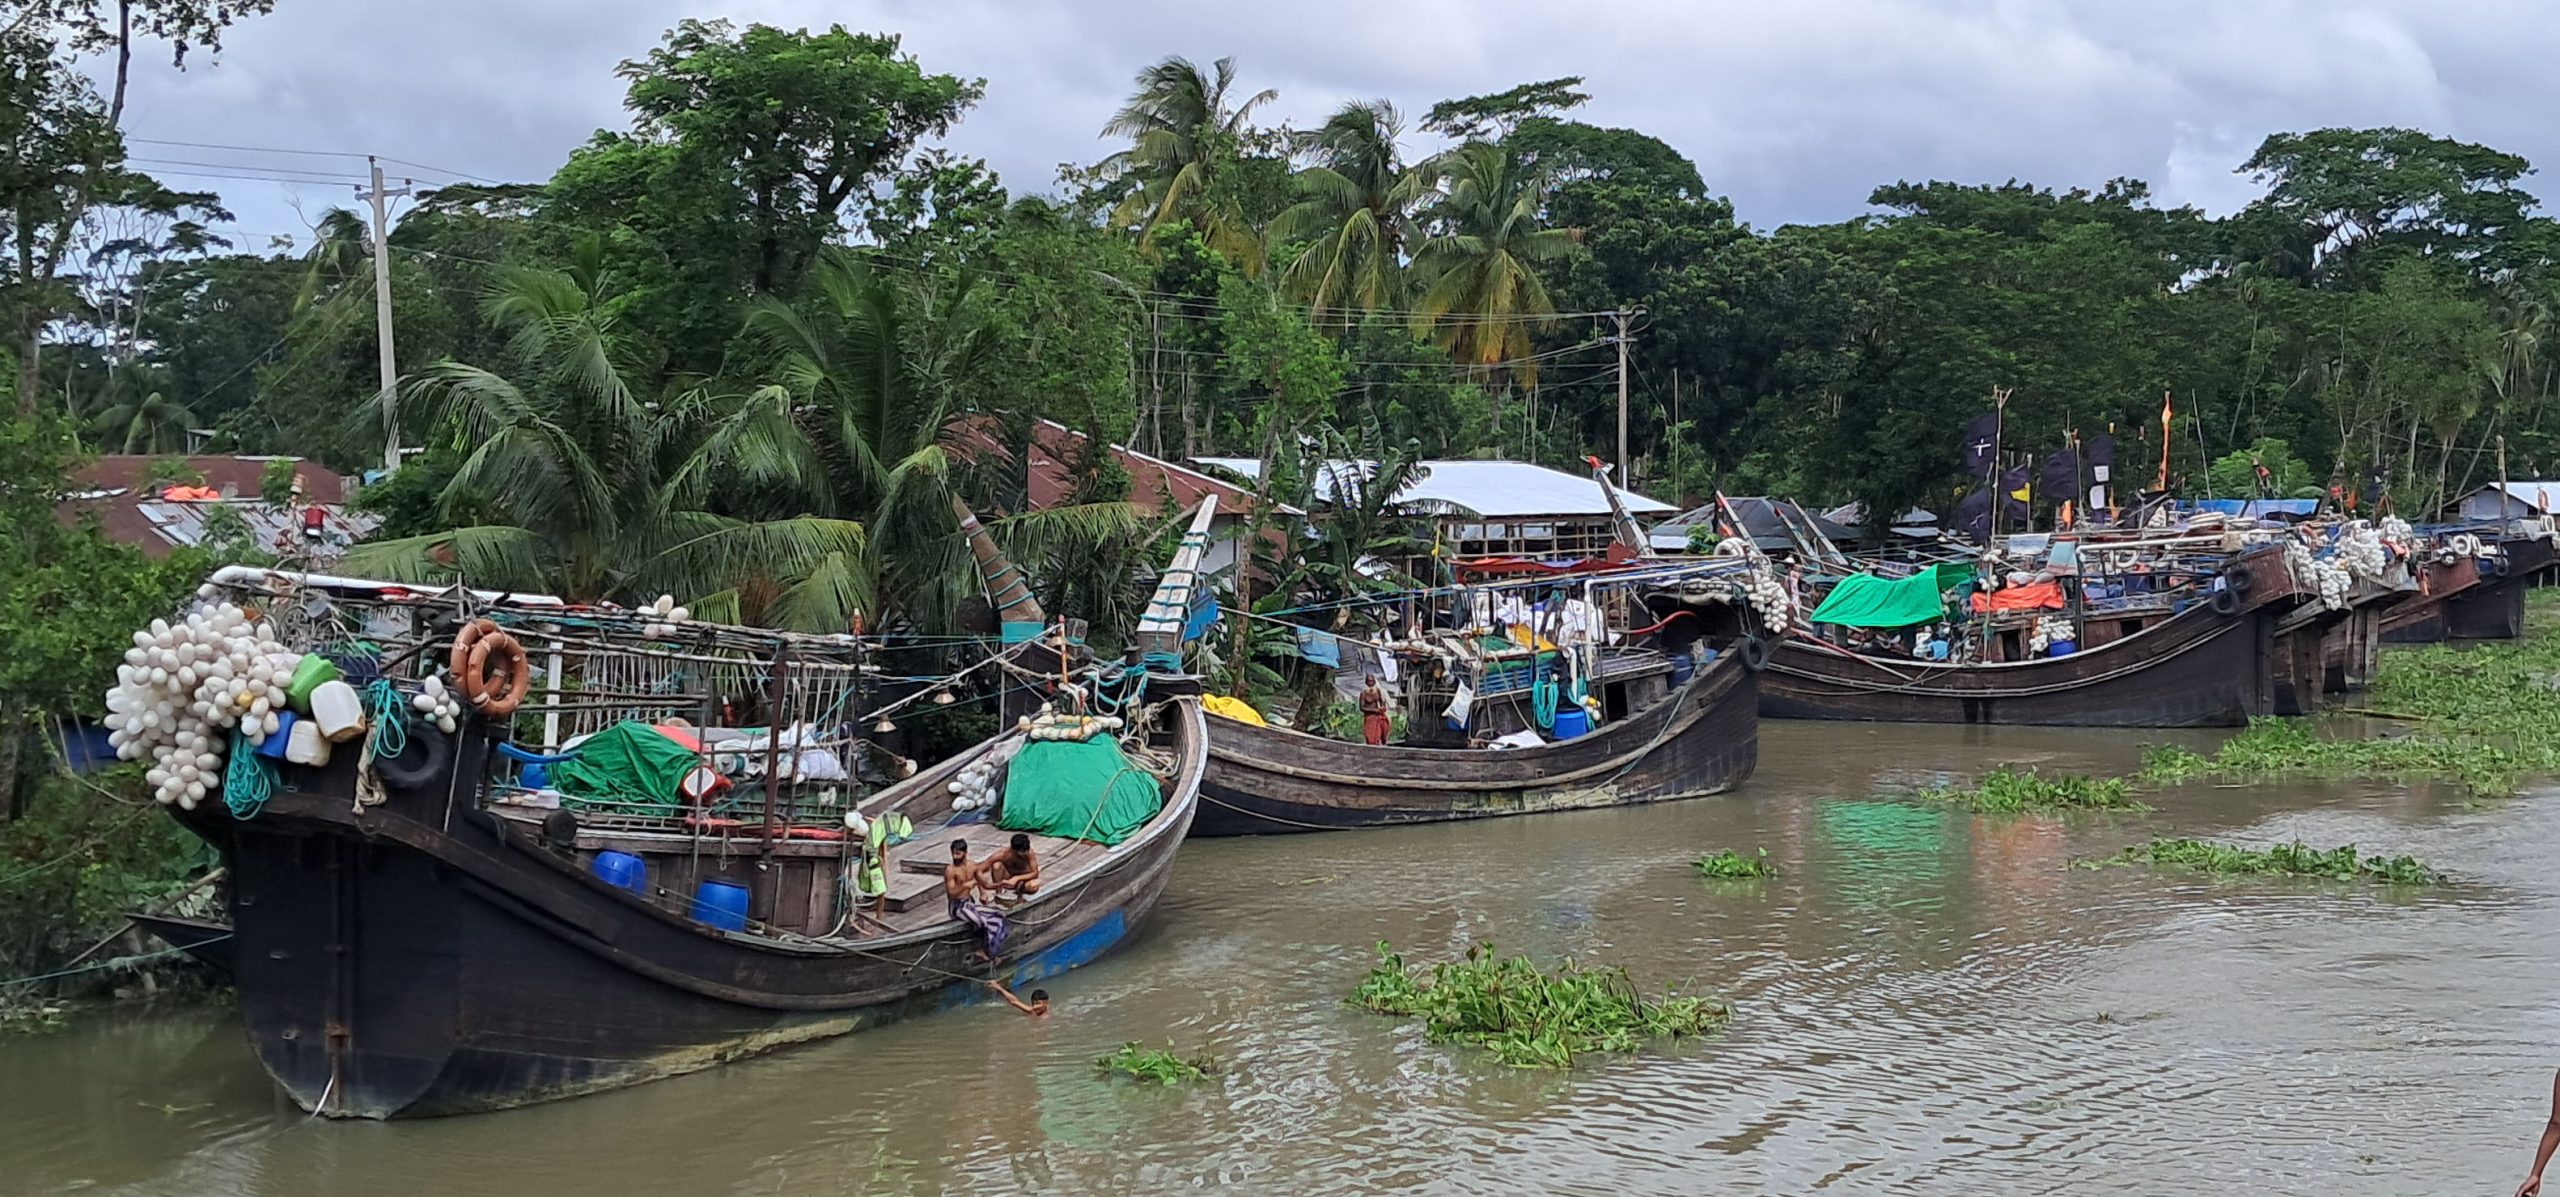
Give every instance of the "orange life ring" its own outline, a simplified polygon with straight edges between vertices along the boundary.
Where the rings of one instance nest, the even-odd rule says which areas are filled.
[[[466,624],[457,632],[450,651],[448,661],[449,671],[455,679],[457,686],[463,686],[471,650],[477,641],[485,636],[497,633],[499,629],[492,620],[481,618]]]
[[[513,714],[529,691],[531,679],[528,657],[520,642],[508,633],[495,630],[493,625],[491,630],[474,638],[469,648],[464,669],[457,675],[467,697],[485,716],[502,717]]]

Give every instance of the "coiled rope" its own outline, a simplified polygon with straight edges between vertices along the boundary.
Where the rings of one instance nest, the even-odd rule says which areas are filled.
[[[274,767],[259,755],[244,733],[234,729],[225,770],[223,796],[226,808],[237,819],[246,820],[256,817],[273,794],[275,783]]]
[[[377,677],[366,687],[373,714],[372,757],[376,760],[398,757],[404,752],[408,742],[408,730],[402,711],[408,700],[387,678]]]

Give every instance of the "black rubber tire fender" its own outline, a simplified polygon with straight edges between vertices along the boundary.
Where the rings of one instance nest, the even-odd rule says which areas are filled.
[[[2211,609],[2218,614],[2229,615],[2236,614],[2241,608],[2241,597],[2236,591],[2226,588],[2215,591],[2210,602]]]
[[[1765,669],[1769,661],[1772,651],[1768,641],[1757,635],[1747,635],[1738,642],[1735,650],[1740,656],[1744,666],[1749,672],[1758,673]]]
[[[2220,573],[2226,589],[2241,595],[2246,595],[2253,589],[2256,583],[2255,571],[2245,562],[2233,562]]]
[[[385,788],[407,792],[419,792],[439,783],[451,769],[455,752],[455,739],[424,719],[409,718],[407,744],[399,756],[375,758],[374,771]]]

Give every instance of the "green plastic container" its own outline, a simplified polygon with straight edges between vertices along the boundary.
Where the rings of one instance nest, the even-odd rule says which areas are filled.
[[[334,663],[319,654],[303,654],[285,689],[292,710],[306,715],[311,713],[311,695],[320,685],[341,679],[341,671]]]

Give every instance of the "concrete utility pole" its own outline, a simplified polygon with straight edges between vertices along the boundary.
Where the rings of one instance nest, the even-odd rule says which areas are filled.
[[[1634,317],[1643,314],[1644,308],[1623,309],[1611,313],[1618,329],[1614,338],[1617,348],[1618,400],[1617,423],[1617,474],[1619,486],[1633,486],[1633,478],[1629,448],[1629,325]]]
[[[400,464],[400,439],[397,412],[395,351],[387,244],[388,220],[386,199],[411,194],[408,188],[386,192],[384,175],[378,160],[368,157],[372,187],[361,196],[370,202],[371,214],[373,271],[376,291],[380,393],[386,433],[385,471],[396,471]]]

